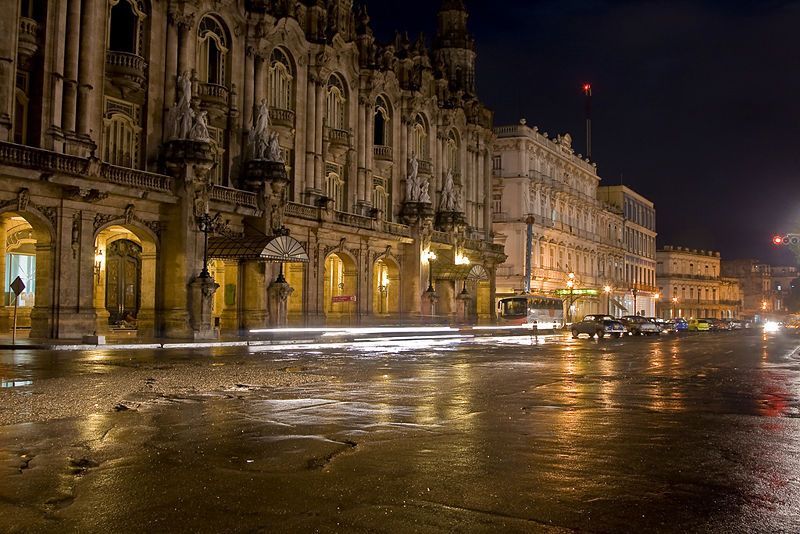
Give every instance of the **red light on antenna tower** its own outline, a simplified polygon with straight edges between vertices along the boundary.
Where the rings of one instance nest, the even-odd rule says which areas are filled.
[[[591,84],[587,83],[584,83],[582,87],[585,94],[587,95],[591,95]]]

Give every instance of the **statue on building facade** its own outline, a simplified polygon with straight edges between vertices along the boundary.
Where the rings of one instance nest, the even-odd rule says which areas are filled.
[[[458,199],[458,194],[455,188],[453,177],[452,169],[448,169],[442,189],[440,207],[440,211],[447,212],[453,212],[457,211],[459,202]]]
[[[203,141],[207,142],[211,140],[208,128],[207,119],[207,111],[200,111],[196,116],[195,121],[189,133],[189,139],[197,141]]]
[[[409,160],[409,174],[406,180],[406,202],[419,203],[431,203],[429,192],[429,183],[427,178],[421,177],[418,174],[419,163],[414,153]]]
[[[254,120],[253,128],[250,134],[249,145],[251,157],[257,160],[266,159],[270,148],[270,130],[269,109],[266,100],[262,99],[258,107]]]
[[[279,136],[277,132],[273,131],[269,137],[269,142],[267,158],[266,159],[271,162],[283,163],[284,162],[279,141]]]

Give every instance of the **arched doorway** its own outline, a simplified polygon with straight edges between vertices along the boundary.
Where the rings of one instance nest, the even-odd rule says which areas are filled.
[[[400,271],[397,262],[392,258],[388,256],[383,256],[375,262],[373,269],[373,284],[372,313],[377,316],[383,316],[398,315],[400,312],[400,295],[401,291],[400,280]]]
[[[95,236],[95,269],[94,304],[97,317],[97,331],[136,334],[147,337],[155,335],[156,282],[157,247],[155,237],[146,230],[134,225],[117,225],[113,224],[100,230]]]
[[[287,316],[289,324],[300,324],[304,322],[305,318],[304,312],[305,276],[306,263],[288,263],[284,265],[284,275],[287,282],[293,290],[287,301]]]
[[[25,289],[17,298],[17,321],[18,333],[28,332],[31,338],[48,338],[53,336],[52,303],[53,262],[52,241],[52,230],[46,220],[38,215],[29,211],[0,211],[0,274],[3,278],[2,301],[0,305],[0,333],[10,333],[13,325],[14,294],[8,286],[18,277],[25,283]]]
[[[141,304],[141,260],[142,246],[131,240],[122,238],[109,243],[106,249],[106,274],[105,307],[109,315],[109,324],[120,325],[135,324]]]
[[[491,300],[491,287],[488,273],[482,265],[473,265],[468,273],[466,283],[468,292],[472,297],[471,316],[476,319],[485,321],[491,319],[492,309],[493,304]]]
[[[323,289],[323,305],[326,317],[329,322],[344,322],[354,319],[357,311],[357,304],[354,300],[357,295],[357,269],[355,259],[344,253],[332,253],[326,258],[324,266]]]

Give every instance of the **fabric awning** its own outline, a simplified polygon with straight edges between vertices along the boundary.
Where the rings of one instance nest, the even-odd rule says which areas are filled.
[[[300,242],[290,236],[283,235],[275,237],[253,237],[233,238],[221,236],[208,237],[208,258],[217,259],[257,260],[288,263],[307,263],[310,258]]]
[[[442,280],[463,280],[480,281],[489,279],[488,273],[482,265],[439,265],[436,261],[433,265],[433,275],[435,279]]]

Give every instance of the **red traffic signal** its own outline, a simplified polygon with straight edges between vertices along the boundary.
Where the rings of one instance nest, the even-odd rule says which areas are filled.
[[[787,246],[789,245],[796,246],[800,245],[800,234],[788,234],[783,236],[779,235],[772,236],[772,243],[777,246]]]

